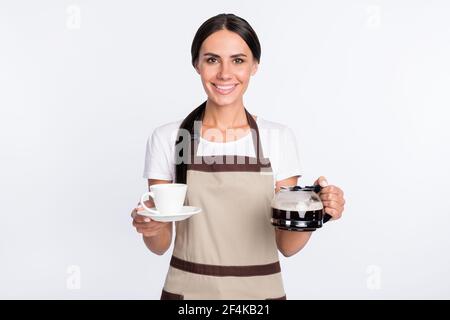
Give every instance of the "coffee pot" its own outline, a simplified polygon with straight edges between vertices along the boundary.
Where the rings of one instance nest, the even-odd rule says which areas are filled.
[[[281,229],[295,231],[314,231],[318,228],[322,228],[323,224],[330,220],[331,216],[329,214],[325,213],[323,204],[318,194],[321,191],[322,187],[318,185],[308,186],[303,187],[297,186],[281,187],[279,192],[276,193],[271,201],[272,213],[271,224]]]

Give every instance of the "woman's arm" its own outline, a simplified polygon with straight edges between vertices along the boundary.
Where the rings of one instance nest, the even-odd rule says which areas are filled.
[[[283,230],[276,228],[276,241],[278,249],[286,258],[293,255],[302,249],[306,244],[311,236],[312,232],[299,232]],[[275,192],[278,192],[282,186],[293,186],[297,185],[298,177],[290,177],[290,178],[279,181],[276,182],[276,187]]]

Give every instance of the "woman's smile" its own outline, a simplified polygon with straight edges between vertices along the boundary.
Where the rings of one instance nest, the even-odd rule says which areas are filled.
[[[227,95],[234,91],[234,90],[238,84],[233,84],[221,85],[213,83],[211,83],[214,89],[214,91],[222,95]]]

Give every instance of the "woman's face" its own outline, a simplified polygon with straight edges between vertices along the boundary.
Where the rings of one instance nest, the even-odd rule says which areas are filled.
[[[249,83],[250,77],[256,73],[258,65],[257,61],[253,57],[251,50],[243,39],[236,33],[226,30],[221,30],[212,34],[204,40],[200,50],[196,67],[197,72],[200,74],[203,86],[209,100],[220,106],[232,105],[235,103],[240,103]]]

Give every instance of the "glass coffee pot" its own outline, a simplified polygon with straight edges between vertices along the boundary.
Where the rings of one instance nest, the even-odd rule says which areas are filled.
[[[298,186],[282,187],[280,189],[274,196],[271,203],[272,213],[271,224],[281,229],[295,231],[314,231],[318,228],[322,228],[323,224],[330,220],[331,216],[329,214],[325,213],[323,204],[318,194],[323,189],[319,185],[302,187]]]

